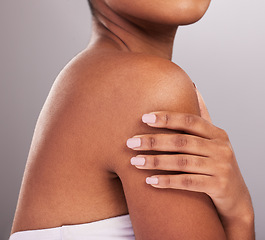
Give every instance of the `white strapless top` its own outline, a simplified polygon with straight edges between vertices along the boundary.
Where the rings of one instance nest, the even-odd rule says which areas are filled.
[[[132,226],[129,214],[113,217],[89,223],[73,225],[64,225],[60,227],[51,228],[34,230],[30,230],[15,232],[10,236],[9,240],[135,240],[134,232]]]

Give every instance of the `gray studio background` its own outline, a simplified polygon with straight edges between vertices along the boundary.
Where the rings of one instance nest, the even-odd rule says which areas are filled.
[[[252,196],[256,217],[256,235],[258,240],[265,239],[265,192],[264,188],[265,182],[265,151],[264,140],[265,132],[264,128],[265,120],[265,44],[265,0],[213,0],[209,9],[204,18],[197,23],[189,26],[179,28],[175,41],[173,61],[182,67],[196,84],[204,97],[214,123],[228,132],[241,170]],[[0,223],[0,240],[8,239],[24,169],[33,133],[37,118],[54,80],[63,67],[78,53],[84,49],[88,43],[90,37],[91,23],[91,17],[86,0],[48,0],[44,1],[28,0],[23,1],[15,0],[0,0],[0,127]]]

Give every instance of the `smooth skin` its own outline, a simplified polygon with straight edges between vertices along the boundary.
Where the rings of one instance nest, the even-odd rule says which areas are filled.
[[[55,82],[40,114],[34,134],[21,189],[13,225],[12,233],[25,230],[43,229],[65,225],[87,223],[129,213],[136,240],[174,240],[178,239],[185,240],[226,240],[225,233],[217,212],[213,203],[207,194],[176,189],[157,189],[145,183],[146,176],[160,174],[165,174],[169,171],[159,170],[139,170],[130,164],[129,160],[135,155],[135,151],[128,148],[125,143],[128,138],[137,134],[171,133],[175,134],[176,130],[152,128],[141,122],[140,118],[144,113],[157,110],[163,110],[189,113],[199,115],[200,111],[196,94],[193,84],[185,72],[168,60],[148,54],[127,53],[111,50],[101,52],[89,50],[80,54],[64,69]],[[144,150],[142,154],[152,154]]]
[[[210,197],[206,193],[176,189],[158,189],[145,183],[146,177],[159,174],[165,175],[170,172],[166,170],[138,169],[131,165],[128,160],[135,155],[135,151],[127,148],[125,142],[129,137],[140,134],[174,134],[182,131],[150,127],[139,120],[144,113],[161,110],[172,112],[187,113],[201,116],[197,96],[191,80],[183,70],[171,61],[174,39],[178,26],[194,23],[202,17],[208,8],[210,0],[91,0],[94,10],[92,36],[87,48],[70,61],[56,78],[38,119],[34,133],[22,183],[11,233],[19,231],[49,228],[72,224],[87,223],[129,213],[135,235],[137,240],[186,239],[221,240],[228,239],[215,207]],[[149,154],[147,150],[141,154]]]
[[[179,154],[161,155],[136,155],[141,159],[145,158],[139,166],[134,157],[131,160],[131,164],[140,169],[156,169],[181,172],[181,174],[169,175],[154,175],[146,179],[146,183],[156,188],[166,188],[179,189],[207,193],[213,201],[222,220],[228,239],[233,239],[250,240],[255,239],[254,224],[254,212],[249,192],[242,176],[233,150],[227,134],[224,130],[213,125],[210,116],[200,92],[196,89],[201,112],[201,117],[195,115],[175,112],[161,111],[149,113],[150,117],[145,120],[147,114],[143,115],[142,121],[151,127],[160,128],[164,128],[183,131],[188,134],[174,134],[176,135],[158,134],[138,135],[133,138],[141,138],[141,146],[133,148],[135,150],[144,150],[167,151],[178,153]]]

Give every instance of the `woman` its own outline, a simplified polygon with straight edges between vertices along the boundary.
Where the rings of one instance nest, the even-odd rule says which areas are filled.
[[[249,194],[239,170],[227,136],[224,131],[214,126],[204,118],[204,107],[200,118],[200,104],[202,100],[195,90],[192,82],[184,71],[171,61],[173,42],[178,26],[194,23],[202,17],[210,4],[210,0],[143,0],[96,0],[90,2],[93,14],[93,31],[89,45],[66,65],[54,83],[41,112],[34,132],[10,237],[11,240],[22,239],[148,239],[254,239],[253,210]],[[137,160],[135,150],[140,151],[139,155],[146,158]],[[143,121],[158,120],[154,123],[144,124],[141,120],[143,115]],[[157,175],[158,181],[153,179],[145,178]],[[143,114],[155,112],[151,117]]]

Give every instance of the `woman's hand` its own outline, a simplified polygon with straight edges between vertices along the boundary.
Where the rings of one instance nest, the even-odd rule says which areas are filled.
[[[135,165],[138,169],[154,169],[174,171],[180,171],[182,174],[170,175],[156,175],[146,179],[147,183],[156,188],[170,188],[201,192],[207,193],[213,201],[221,218],[224,227],[230,228],[252,224],[254,217],[253,209],[250,196],[246,185],[244,181],[237,163],[236,158],[227,134],[224,130],[213,125],[206,107],[200,93],[197,91],[202,117],[192,114],[164,111],[159,111],[143,115],[142,121],[152,127],[161,128],[165,128],[183,131],[188,134],[151,134],[139,135],[127,140],[127,146],[135,150],[143,150],[166,151],[174,152],[177,154],[163,155],[138,155],[131,159],[131,164]],[[235,222],[243,224],[233,225]]]

